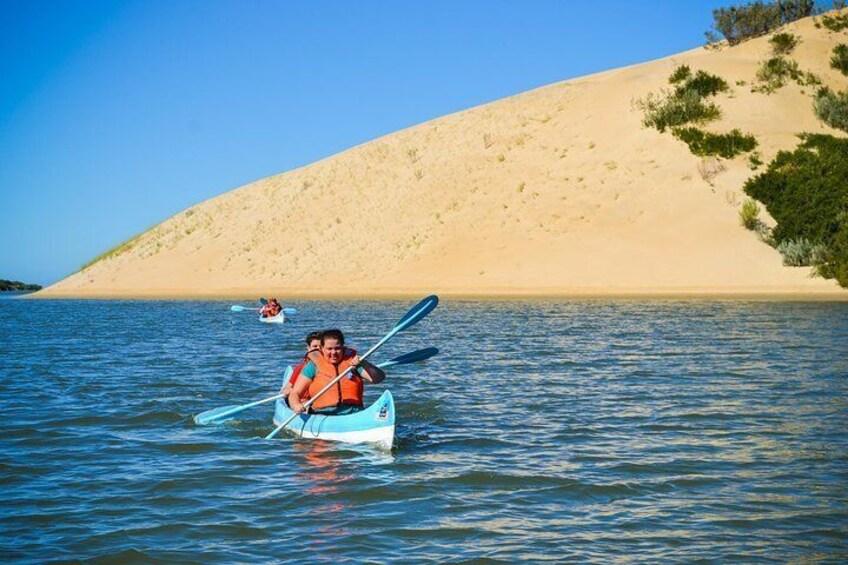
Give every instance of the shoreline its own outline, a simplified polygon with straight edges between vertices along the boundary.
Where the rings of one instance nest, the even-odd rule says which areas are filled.
[[[396,288],[350,289],[338,292],[318,291],[300,288],[280,288],[257,287],[208,290],[192,289],[119,290],[83,292],[42,291],[25,295],[26,299],[48,300],[59,299],[107,300],[113,299],[150,300],[254,300],[259,296],[284,296],[288,300],[396,300],[420,297],[431,294],[451,300],[497,301],[512,300],[628,300],[745,300],[799,302],[848,302],[848,289],[817,290],[785,288],[779,289],[740,287],[663,287],[650,288],[582,287],[519,289],[494,288],[485,290],[462,288],[433,289]]]

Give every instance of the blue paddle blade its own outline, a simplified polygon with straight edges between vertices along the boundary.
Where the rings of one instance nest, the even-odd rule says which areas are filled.
[[[429,347],[402,355],[391,360],[390,363],[396,365],[401,364],[405,364],[423,361],[437,355],[439,352],[438,348],[433,347]]]
[[[298,312],[296,308],[292,307],[286,307],[282,309],[282,310],[284,314],[292,315],[293,314],[297,314]]]
[[[419,302],[416,306],[409,310],[405,316],[396,324],[395,328],[405,329],[418,322],[430,313],[438,304],[439,300],[436,295],[431,295]]]
[[[212,423],[217,424],[227,420],[235,416],[236,414],[220,419],[216,419],[216,416],[238,407],[240,405],[231,405],[217,408],[203,412],[195,416],[194,419],[195,423],[201,425],[206,425]]]
[[[231,311],[238,312],[242,310],[242,307],[237,305],[232,305],[231,307]]]
[[[258,301],[260,304],[264,306],[267,302],[267,300],[263,297],[258,300]]]

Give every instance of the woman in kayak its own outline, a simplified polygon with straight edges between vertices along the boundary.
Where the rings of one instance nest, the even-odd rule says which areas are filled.
[[[313,351],[316,351],[320,349],[320,343],[322,332],[318,331],[314,331],[307,334],[305,338],[306,346],[306,353],[302,361],[295,366],[294,367],[290,379],[284,383],[281,393],[287,397],[291,391],[303,369],[309,361],[308,354]]]
[[[288,398],[291,409],[298,413],[306,411],[302,403],[306,398],[316,398],[310,408],[314,413],[328,415],[340,415],[354,413],[363,409],[363,388],[365,382],[376,384],[384,380],[386,373],[367,361],[361,361],[355,351],[344,346],[344,336],[340,330],[332,329],[323,332],[320,349],[307,354],[309,361],[301,372]],[[317,393],[349,367],[357,367],[350,373],[316,399]]]
[[[282,310],[282,308],[276,298],[272,298],[260,309],[260,313],[263,318],[268,318],[277,316]]]

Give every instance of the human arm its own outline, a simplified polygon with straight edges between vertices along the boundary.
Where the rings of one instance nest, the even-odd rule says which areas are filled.
[[[368,361],[359,361],[358,356],[353,360],[357,361],[357,374],[370,384],[378,384],[385,379],[385,372]]]
[[[288,395],[288,402],[291,409],[297,413],[301,413],[305,411],[305,408],[300,400],[302,395],[308,388],[311,382],[308,378],[301,374],[298,378]]]

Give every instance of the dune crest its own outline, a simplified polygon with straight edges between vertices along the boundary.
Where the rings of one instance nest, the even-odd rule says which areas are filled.
[[[736,127],[757,137],[763,161],[768,163],[779,150],[794,148],[799,132],[841,134],[819,122],[812,111],[811,88],[790,83],[771,95],[750,92],[759,64],[772,53],[767,36],[717,51],[697,49],[655,61],[554,84],[431,121],[366,143],[305,167],[253,182],[187,209],[127,243],[107,257],[40,292],[46,296],[254,296],[271,293],[288,296],[380,296],[437,292],[448,295],[718,295],[845,297],[835,281],[809,277],[809,269],[783,267],[780,255],[739,225],[738,210],[744,200],[742,185],[754,173],[744,157],[718,163],[693,156],[683,142],[644,126],[632,100],[668,87],[668,77],[680,63],[721,76],[732,88],[715,98],[724,115],[703,129],[722,132]],[[831,49],[846,36],[817,29],[809,18],[784,27],[802,39],[791,57],[834,89],[844,89],[844,78],[828,64]]]

